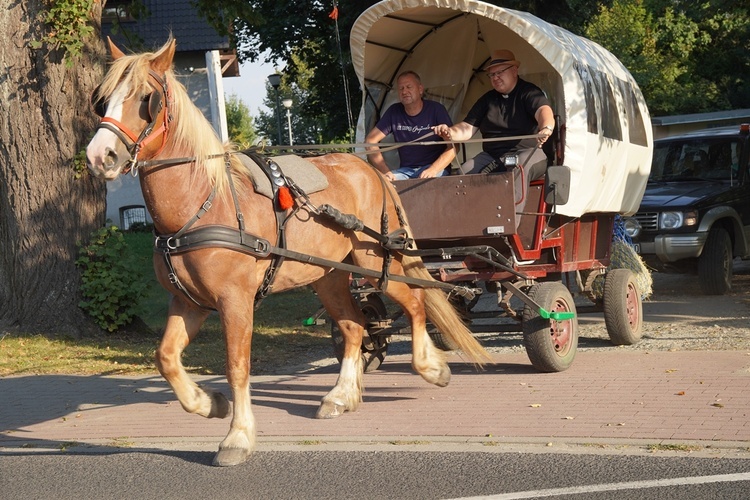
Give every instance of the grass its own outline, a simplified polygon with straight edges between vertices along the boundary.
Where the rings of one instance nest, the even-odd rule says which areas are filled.
[[[160,286],[155,278],[152,263],[152,235],[145,233],[127,233],[125,237],[129,247],[129,255],[140,279],[147,285],[147,294],[138,307],[138,317],[148,328],[140,329],[130,328],[110,334],[103,333],[95,337],[73,339],[50,332],[44,335],[30,335],[14,332],[0,332],[0,376],[23,374],[155,374],[154,357],[165,324],[169,295]],[[333,356],[328,325],[302,326],[302,321],[316,313],[321,305],[308,287],[267,297],[256,311],[253,337],[251,366],[254,374],[271,372],[282,366],[302,364],[317,358]],[[189,372],[202,374],[225,374],[225,349],[217,314],[212,314],[203,326],[200,333],[183,354],[183,363]]]

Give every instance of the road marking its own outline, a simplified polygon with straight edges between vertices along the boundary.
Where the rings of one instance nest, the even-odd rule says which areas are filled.
[[[677,478],[602,484],[551,489],[538,490],[492,495],[467,497],[459,500],[510,500],[579,494],[586,493],[614,491],[626,489],[643,489],[673,486],[694,485],[723,482],[731,482],[750,481],[750,473],[731,474]]]

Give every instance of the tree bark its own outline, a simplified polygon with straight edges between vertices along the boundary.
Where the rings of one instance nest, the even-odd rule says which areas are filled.
[[[92,231],[105,224],[106,190],[103,182],[95,179],[86,172],[76,180],[73,165],[74,156],[85,147],[96,125],[96,121],[90,107],[90,94],[103,75],[105,57],[99,27],[87,42],[83,55],[70,67],[65,65],[63,52],[47,46],[37,49],[31,48],[31,42],[42,38],[46,30],[40,15],[47,4],[40,0],[17,2],[0,0],[0,134],[0,329],[14,328],[24,332],[40,332],[78,336],[93,326],[78,306],[80,275],[75,263],[78,242],[87,242]],[[93,17],[98,25],[101,15],[101,4],[96,2]]]

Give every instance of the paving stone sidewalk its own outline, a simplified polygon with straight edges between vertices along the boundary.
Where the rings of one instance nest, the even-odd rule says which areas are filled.
[[[550,374],[536,373],[524,354],[494,354],[495,363],[480,373],[451,355],[452,381],[447,388],[432,387],[411,371],[408,356],[389,356],[381,370],[365,375],[366,392],[359,411],[331,420],[315,420],[314,415],[321,397],[336,383],[337,365],[297,374],[252,377],[253,409],[260,441],[317,440],[369,441],[435,439],[460,442],[470,440],[533,442],[691,443],[742,448],[750,447],[750,353],[741,351],[691,352],[579,352],[573,366],[566,372]],[[0,377],[0,451],[25,447],[65,446],[69,443],[117,444],[158,442],[201,441],[217,444],[228,430],[229,419],[207,419],[185,413],[161,376],[88,376],[42,375]],[[228,393],[224,377],[196,377],[203,384]]]

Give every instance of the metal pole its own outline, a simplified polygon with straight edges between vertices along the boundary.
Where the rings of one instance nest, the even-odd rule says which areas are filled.
[[[291,114],[289,109],[287,109],[287,120],[288,124],[289,140],[289,145],[293,145],[293,141],[291,123]]]
[[[276,111],[278,126],[278,145],[282,145],[282,125],[280,109],[279,92],[277,86],[276,91]]]
[[[276,98],[276,112],[278,132],[278,145],[282,145],[282,126],[280,110],[279,88],[281,81],[281,75],[277,73],[273,74],[274,75],[269,75],[268,79],[270,83],[275,90]]]

